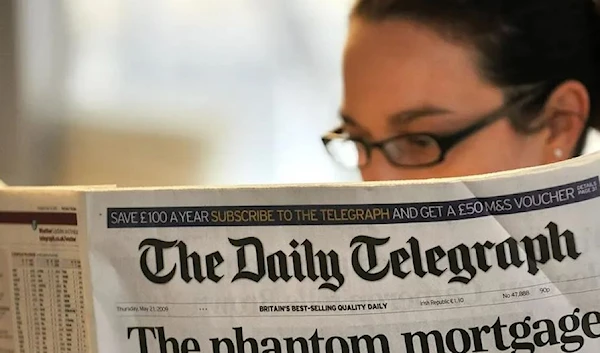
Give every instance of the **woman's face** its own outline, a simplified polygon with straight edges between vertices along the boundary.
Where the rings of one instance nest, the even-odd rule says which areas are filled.
[[[354,18],[351,23],[350,32],[344,56],[344,94],[342,108],[343,128],[350,136],[372,142],[381,141],[403,133],[429,133],[439,135],[451,134],[469,126],[503,105],[503,97],[499,89],[484,80],[479,74],[474,55],[469,47],[443,39],[427,27],[407,21],[394,20],[382,22],[370,22]],[[462,141],[449,150],[443,162],[429,167],[415,168],[398,167],[389,163],[380,150],[374,150],[368,164],[361,168],[362,178],[367,181],[416,179],[472,175],[538,165],[545,163],[544,139],[549,138],[543,133],[525,135],[515,132],[507,118],[498,120]]]

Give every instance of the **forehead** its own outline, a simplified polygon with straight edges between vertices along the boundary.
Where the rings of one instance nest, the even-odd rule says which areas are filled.
[[[469,45],[447,40],[425,25],[403,20],[393,20],[373,22],[355,18],[351,22],[350,30],[344,56],[344,79],[345,83],[344,108],[351,110],[353,115],[370,114],[391,114],[403,109],[409,109],[425,105],[434,105],[458,111],[466,105],[477,109],[479,104],[482,109],[497,100],[497,93],[494,87],[481,78],[476,63],[474,50]]]

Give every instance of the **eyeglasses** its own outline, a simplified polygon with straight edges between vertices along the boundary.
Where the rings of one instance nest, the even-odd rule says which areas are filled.
[[[322,137],[322,141],[329,154],[339,164],[347,168],[361,168],[369,164],[373,149],[379,149],[390,163],[396,167],[411,168],[420,168],[429,167],[443,162],[449,151],[459,143],[497,121],[507,116],[528,101],[531,96],[522,96],[481,118],[475,123],[455,133],[448,135],[438,135],[430,133],[412,133],[399,135],[377,142],[369,142],[363,139],[351,137],[341,128],[329,132]]]

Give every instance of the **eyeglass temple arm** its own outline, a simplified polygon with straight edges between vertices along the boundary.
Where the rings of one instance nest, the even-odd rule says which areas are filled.
[[[531,96],[525,95],[513,100],[513,102],[504,105],[499,109],[484,117],[474,124],[451,135],[437,139],[440,146],[444,151],[449,149],[459,142],[480,130],[505,117],[510,117],[514,112],[522,107],[534,98]]]

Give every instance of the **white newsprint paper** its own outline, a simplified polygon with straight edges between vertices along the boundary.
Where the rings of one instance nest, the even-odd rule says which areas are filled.
[[[84,352],[115,353],[261,353],[566,352],[600,353],[600,153],[549,166],[468,178],[407,182],[223,188],[97,189],[29,189],[9,187],[0,191],[0,353]]]

